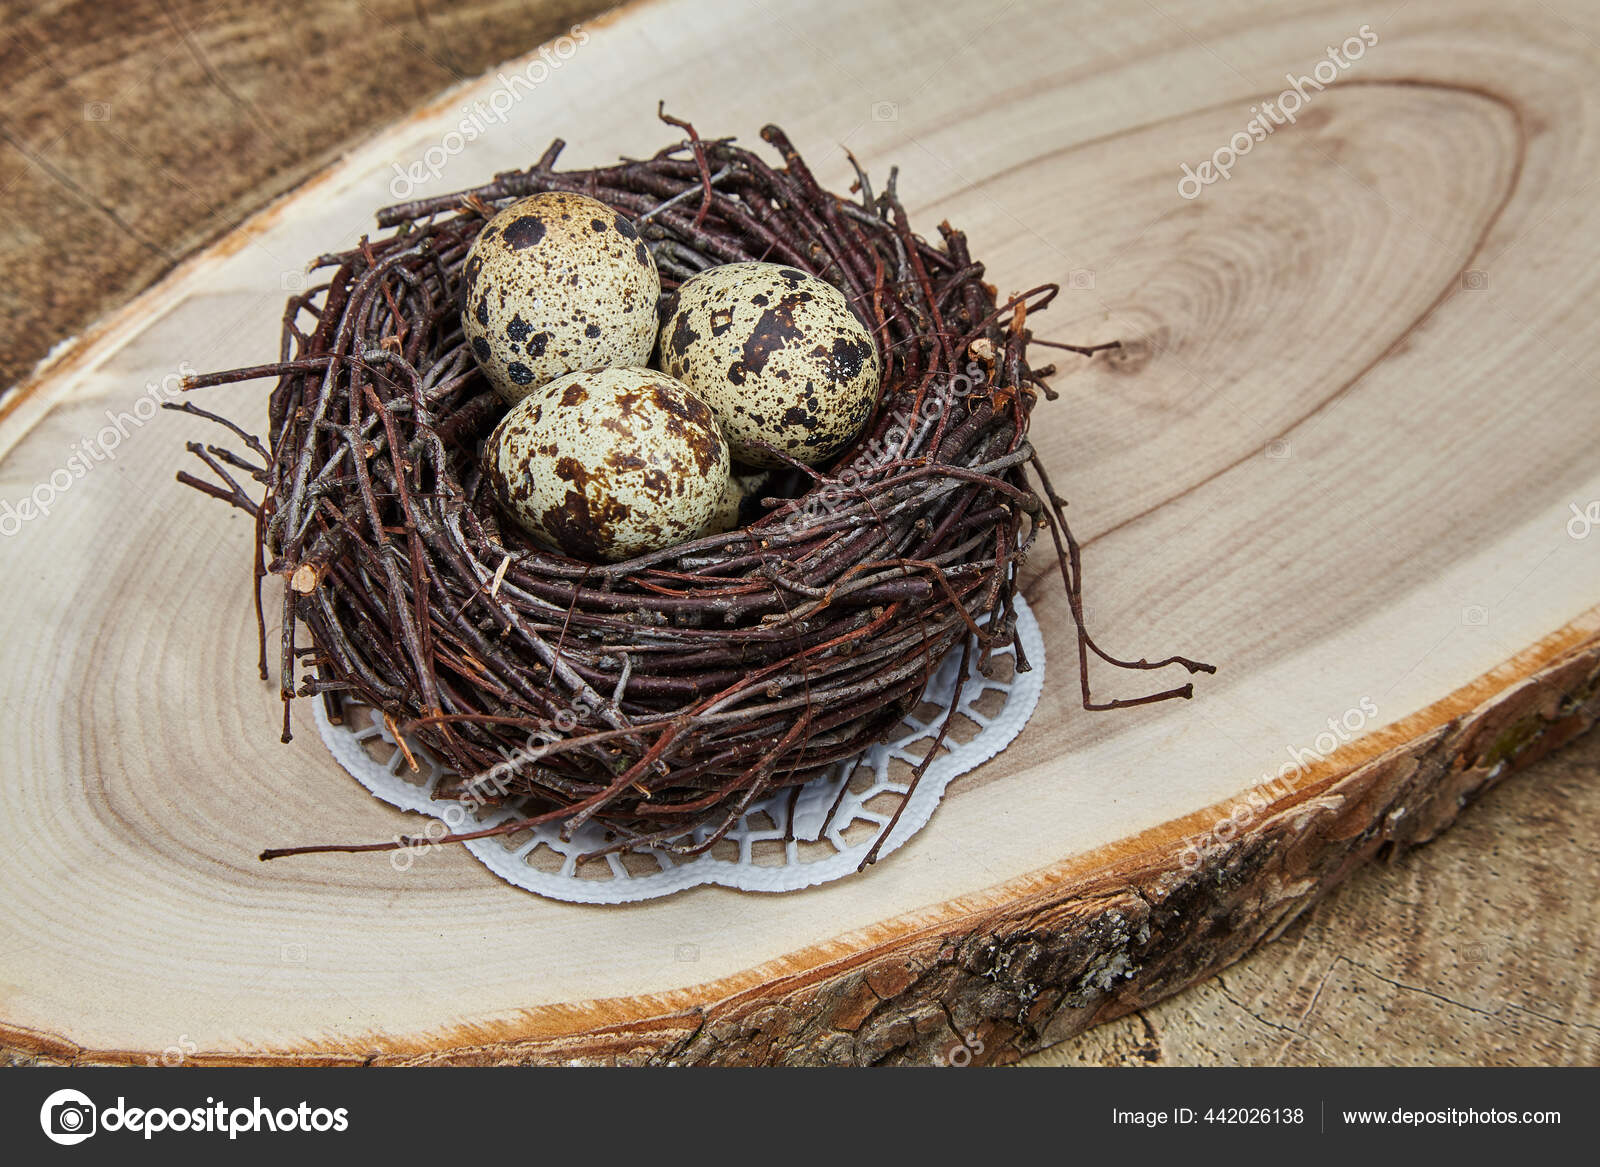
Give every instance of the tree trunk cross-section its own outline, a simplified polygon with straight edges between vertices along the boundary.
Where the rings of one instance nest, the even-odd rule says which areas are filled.
[[[1592,732],[1532,762],[1515,781],[1499,783],[1432,843],[1359,870],[1267,944],[1205,982],[1025,1058],[1022,1065],[1370,1066],[1593,1065],[1599,1062],[1600,939],[1593,900],[1571,890],[1600,883],[1600,842],[1592,829],[1600,814],[1600,733]]]
[[[622,1064],[938,1064],[968,1057],[975,1064],[1002,1064],[1163,998],[1212,974],[1278,934],[1351,871],[1374,858],[1388,860],[1439,835],[1467,805],[1513,770],[1534,761],[1588,729],[1600,716],[1600,641],[1595,639],[1479,709],[1322,786],[1262,811],[1259,826],[1174,873],[1167,854],[1122,863],[1117,875],[1079,885],[1069,895],[1019,903],[1002,918],[968,920],[813,980],[770,987],[752,1000],[729,1000],[685,1018],[660,1018],[647,1026],[559,1041],[455,1051],[413,1061],[476,1064],[589,1061]]]
[[[649,0],[587,25],[586,42],[416,192],[436,194],[530,162],[559,134],[573,166],[644,154],[676,135],[654,120],[657,100],[707,133],[755,141],[762,122],[783,122],[826,186],[849,187],[848,150],[876,177],[895,167],[914,224],[961,226],[1003,293],[1059,279],[1063,294],[1031,324],[1045,339],[1125,342],[1116,358],[1066,364],[1034,417],[1034,438],[1085,544],[1088,615],[1105,647],[1122,655],[1182,651],[1220,664],[1193,701],[1091,716],[1078,708],[1065,599],[1043,558],[1023,566],[1021,584],[1047,635],[1046,693],[1013,746],[952,785],[927,830],[863,875],[779,898],[708,888],[616,909],[552,903],[505,887],[459,850],[440,850],[401,873],[380,854],[257,862],[263,846],[394,836],[415,824],[364,795],[325,753],[303,708],[290,745],[277,742],[275,688],[255,678],[247,521],[172,484],[185,440],[215,440],[196,419],[134,408],[179,372],[254,363],[275,352],[285,282],[307,258],[356,240],[404,167],[439,150],[466,107],[504,84],[491,75],[384,132],[175,271],[0,404],[0,507],[39,492],[110,416],[131,415],[113,456],[48,492],[48,513],[1,527],[0,586],[10,603],[0,705],[20,712],[0,740],[0,798],[13,817],[0,872],[0,1044],[10,1057],[72,1062],[329,1063],[625,1062],[849,1064],[1007,1062],[1207,978],[1284,929],[1350,872],[1435,837],[1482,791],[1585,730],[1600,714],[1600,412],[1594,397],[1600,208],[1586,193],[1600,159],[1585,113],[1600,116],[1600,15],[1574,0],[1526,11],[1415,0],[1388,17],[1311,3],[1166,4],[1167,21],[1110,2],[926,5],[712,6]],[[1286,125],[1189,198],[1179,169],[1213,157],[1264,102],[1369,26],[1373,40]],[[202,404],[260,428],[263,385],[210,390]],[[1132,695],[1127,678],[1097,673],[1104,696]]]

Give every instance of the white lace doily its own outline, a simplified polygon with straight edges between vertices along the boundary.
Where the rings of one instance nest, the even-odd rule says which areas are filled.
[[[950,652],[930,682],[921,703],[906,716],[896,736],[802,787],[797,798],[787,789],[752,805],[730,832],[707,852],[690,858],[661,852],[580,859],[608,841],[603,829],[589,822],[564,841],[558,823],[462,844],[491,871],[513,885],[547,897],[579,903],[622,903],[660,897],[704,883],[752,891],[791,891],[851,875],[904,799],[911,770],[931,749],[956,684],[960,651]],[[900,847],[927,823],[950,781],[999,753],[1017,736],[1033,712],[1042,688],[1046,654],[1037,621],[1019,594],[1016,633],[1031,668],[1017,673],[1013,646],[992,653],[995,677],[969,676],[951,730],[878,853],[881,859]],[[319,732],[335,759],[374,795],[395,807],[434,818],[427,831],[407,833],[420,839],[488,827],[522,815],[515,806],[488,808],[473,816],[458,802],[430,798],[447,771],[431,753],[407,739],[419,769],[413,772],[377,710],[347,703],[345,725],[333,725],[319,702],[314,702]],[[397,868],[408,869],[438,848],[420,844],[389,853]]]

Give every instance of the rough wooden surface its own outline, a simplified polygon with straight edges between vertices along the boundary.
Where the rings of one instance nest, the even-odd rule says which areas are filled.
[[[245,0],[74,0],[48,5],[8,0],[0,4],[0,271],[0,387],[11,386],[53,345],[142,290],[186,255],[230,230],[267,201],[305,179],[341,149],[453,85],[539,44],[608,6],[591,0],[540,0],[523,4],[421,0],[347,0],[337,3],[260,4]]]
[[[1600,947],[1592,902],[1557,889],[1600,886],[1600,848],[1593,826],[1600,818],[1600,734],[1592,732],[1486,793],[1436,842],[1363,869],[1299,917],[1279,938],[1211,979],[1024,1060],[1028,1065],[1594,1065],[1600,1062]]]
[[[1464,719],[1298,799],[1178,878],[1161,856],[1121,880],[1026,906],[1002,926],[941,930],[850,968],[682,1018],[571,1042],[512,1044],[407,1060],[407,1064],[559,1063],[580,1060],[612,1064],[999,1065],[1088,1031],[1040,1056],[1034,1064],[1593,1064],[1600,1055],[1600,954],[1591,907],[1571,908],[1560,887],[1587,886],[1600,869],[1600,848],[1592,833],[1600,736],[1591,734],[1569,759],[1545,758],[1600,720],[1600,646],[1598,639]],[[1412,849],[1435,838],[1512,771],[1543,760],[1544,771],[1513,800],[1539,817],[1512,825],[1475,821],[1457,847],[1411,862]],[[1344,893],[1346,911],[1327,922],[1305,913],[1349,875],[1376,858],[1384,863]],[[1495,877],[1502,856],[1529,880],[1524,885]],[[1554,838],[1565,842],[1561,860],[1543,851]],[[1443,870],[1437,882],[1417,877],[1431,866]],[[1556,806],[1540,808],[1539,782]]]
[[[1600,851],[1591,829],[1599,798],[1600,735],[1590,733],[1566,753],[1555,753],[1600,720],[1599,637],[1464,718],[1261,816],[1258,825],[1181,876],[1157,853],[1146,868],[1124,864],[1117,880],[1018,905],[1006,921],[955,922],[871,955],[690,1010],[566,1039],[490,1042],[417,1056],[328,1057],[325,1062],[400,1065],[601,1064],[1004,1065],[1047,1046],[1029,1065],[1192,1065],[1593,1064],[1600,1055],[1600,954],[1591,909],[1559,889],[1590,886],[1600,871]],[[96,1064],[121,1058],[12,1034],[0,1052],[9,1061]],[[1413,851],[1455,823],[1464,823],[1437,845]],[[1501,790],[1503,779],[1525,766],[1530,774]]]
[[[1517,797],[1546,808],[1500,833],[1529,841],[1540,862],[1519,851],[1497,873],[1493,898],[1515,908],[1526,927],[1506,931],[1498,965],[1489,942],[1467,954],[1478,969],[1495,969],[1489,998],[1453,992],[1443,984],[1462,905],[1479,901],[1485,873],[1461,862],[1435,905],[1413,896],[1393,867],[1373,871],[1350,893],[1288,923],[1364,859],[1393,855],[1402,874],[1429,860],[1433,848],[1408,859],[1406,848],[1448,825],[1460,803],[1490,782],[1503,755],[1523,760],[1558,745],[1594,717],[1594,651],[1591,645],[1487,713],[1476,730],[1454,726],[1414,740],[1397,757],[1364,766],[1260,824],[1191,878],[1167,885],[1152,865],[1149,882],[1075,889],[1020,906],[998,927],[947,921],[860,961],[821,966],[758,994],[708,1001],[700,1012],[670,1013],[578,1040],[489,1041],[444,1047],[429,1057],[444,1060],[616,1059],[862,1061],[965,1060],[962,1036],[985,1051],[974,1060],[1003,1061],[1134,1008],[1139,1010],[1046,1057],[1135,1060],[1220,1061],[1427,1060],[1441,1049],[1503,1061],[1593,1060],[1594,947],[1566,942],[1593,929],[1593,907],[1585,898],[1548,894],[1548,872],[1593,871],[1592,802],[1572,796],[1570,806],[1591,816],[1570,827],[1558,813],[1569,790],[1594,768],[1521,784]],[[72,269],[94,271],[71,296],[50,291],[1,305],[15,330],[0,335],[0,356],[19,371],[44,344],[79,327],[86,314],[132,289],[312,166],[339,136],[297,148],[276,122],[287,55],[311,45],[328,58],[390,35],[366,26],[372,9],[334,5],[322,19],[362,25],[365,36],[322,45],[279,34],[280,21],[252,36],[250,16],[240,16],[225,87],[248,95],[253,69],[270,73],[274,115],[270,123],[223,96],[196,103],[193,89],[169,91],[171,118],[139,114],[138,134],[173,138],[162,150],[189,151],[170,170],[194,189],[218,181],[236,201],[203,228],[173,209],[179,185],[130,181],[130,157],[162,157],[144,138],[86,137],[81,128],[116,124],[121,90],[103,122],[72,106],[80,125],[61,124],[60,94],[100,68],[115,70],[112,42],[79,32],[53,48],[38,23],[9,23],[7,52],[24,63],[0,113],[6,182],[33,207],[28,229],[0,238],[26,264],[48,264],[50,249],[76,249]],[[163,39],[154,11],[139,10],[119,36],[136,51],[176,49],[198,69],[191,86],[216,85],[178,31]],[[71,215],[72,189],[98,166],[130,230],[109,232],[88,201]],[[385,117],[451,80],[448,69],[427,86],[413,69],[384,74]],[[1221,978],[1161,1006],[1153,1000],[1222,966],[1285,924],[1287,935]],[[1274,1047],[1227,1036],[1213,1009],[1242,1011],[1283,1039]],[[1370,943],[1368,958],[1351,955],[1349,930],[1325,929],[1332,904],[1371,895],[1343,918]],[[68,1060],[84,1053],[45,1034],[12,1034],[13,1046]],[[62,158],[86,168],[78,174],[16,128],[19,121],[65,134]],[[473,69],[528,46],[484,34]],[[195,116],[220,133],[252,135],[247,151],[213,138],[189,142]],[[388,42],[388,51],[438,56],[438,39]],[[453,29],[468,40],[493,27],[464,13]],[[163,222],[160,257],[133,228]],[[316,89],[296,115],[310,124],[329,92]],[[1437,993],[1440,1009],[1419,1012],[1411,995]],[[396,6],[396,27],[427,18]],[[1416,937],[1418,919],[1433,922],[1432,937]],[[99,43],[95,60],[69,56]]]
[[[1280,973],[1293,947],[1269,948],[1225,974],[1220,971],[1295,924],[1327,892],[1374,857],[1393,865],[1440,834],[1511,771],[1564,745],[1600,720],[1600,641],[1595,641],[1458,723],[1389,754],[1262,819],[1258,827],[1177,878],[1162,856],[1117,883],[1076,888],[1069,898],[1042,897],[999,927],[947,928],[830,975],[802,979],[787,992],[765,992],[684,1018],[573,1042],[515,1044],[411,1060],[409,1064],[592,1061],[631,1064],[1002,1064],[1131,1013],[1144,1040],[1129,1044],[1127,1024],[1074,1051],[1081,1060],[1143,1061],[1153,1044],[1156,1062],[1225,1064],[1592,1063],[1600,1049],[1596,1007],[1600,960],[1591,911],[1564,917],[1555,888],[1600,869],[1600,850],[1592,836],[1593,783],[1571,782],[1600,759],[1600,737],[1589,735],[1587,752],[1548,780],[1575,820],[1561,823],[1579,870],[1559,868],[1537,853],[1521,857],[1538,882],[1522,890],[1484,879],[1483,863],[1506,844],[1481,846],[1433,912],[1392,886],[1354,894],[1360,908],[1414,925],[1420,916],[1442,925],[1442,943],[1419,944],[1413,932],[1389,963],[1374,968],[1348,949],[1318,952]],[[1204,1014],[1184,1023],[1185,997],[1157,1004],[1196,981],[1280,1037],[1276,1043],[1206,1042]],[[1477,979],[1460,996],[1432,993],[1445,1008],[1422,1016],[1392,998],[1431,990],[1399,980],[1450,960]],[[1509,910],[1508,918],[1472,919],[1491,903]],[[1173,1012],[1180,1017],[1166,1040],[1158,1026]],[[1521,841],[1543,843],[1545,832],[1521,830]],[[1366,925],[1357,930],[1371,938],[1386,931]]]

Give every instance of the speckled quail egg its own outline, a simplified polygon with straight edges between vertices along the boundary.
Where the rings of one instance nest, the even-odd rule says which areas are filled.
[[[759,467],[783,464],[755,443],[765,443],[804,464],[821,463],[849,443],[872,416],[882,367],[871,332],[852,314],[844,295],[825,281],[788,266],[746,261],[711,268],[687,280],[671,297],[661,335],[661,367],[700,395],[716,413],[735,458]]]
[[[760,498],[772,474],[771,470],[733,466],[728,481],[711,515],[700,533],[705,535],[725,533],[734,530],[754,517],[759,511]]]
[[[543,383],[576,369],[647,364],[655,343],[660,282],[654,260],[632,222],[600,201],[574,193],[544,191],[505,207],[482,229],[467,258],[463,278],[462,320],[466,340],[495,391],[512,404]]]
[[[729,451],[710,408],[678,381],[645,367],[614,367],[573,372],[539,387],[511,408],[489,437],[486,452],[489,482],[502,511],[532,536],[572,556],[592,560],[622,560],[687,541],[702,530],[726,488],[730,467]]]

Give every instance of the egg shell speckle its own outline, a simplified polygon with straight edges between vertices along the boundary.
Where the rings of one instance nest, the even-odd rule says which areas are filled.
[[[496,214],[478,235],[465,264],[462,292],[462,321],[466,340],[492,387],[507,401],[513,403],[544,383],[572,371],[609,365],[628,366],[647,364],[655,342],[660,282],[655,262],[632,222],[600,201],[578,194],[546,191],[518,201]]]
[[[686,281],[671,297],[661,335],[661,367],[700,395],[716,413],[735,458],[759,467],[783,464],[753,443],[763,442],[804,464],[817,464],[835,454],[860,432],[874,410],[882,366],[871,332],[853,315],[843,294],[823,280],[784,265],[748,261],[711,268]]]
[[[486,449],[490,485],[503,512],[537,539],[577,558],[615,561],[670,547],[693,538],[710,518],[729,481],[729,452],[710,408],[680,383],[650,368],[622,367],[579,371],[558,378],[535,390],[513,407],[489,437]]]

